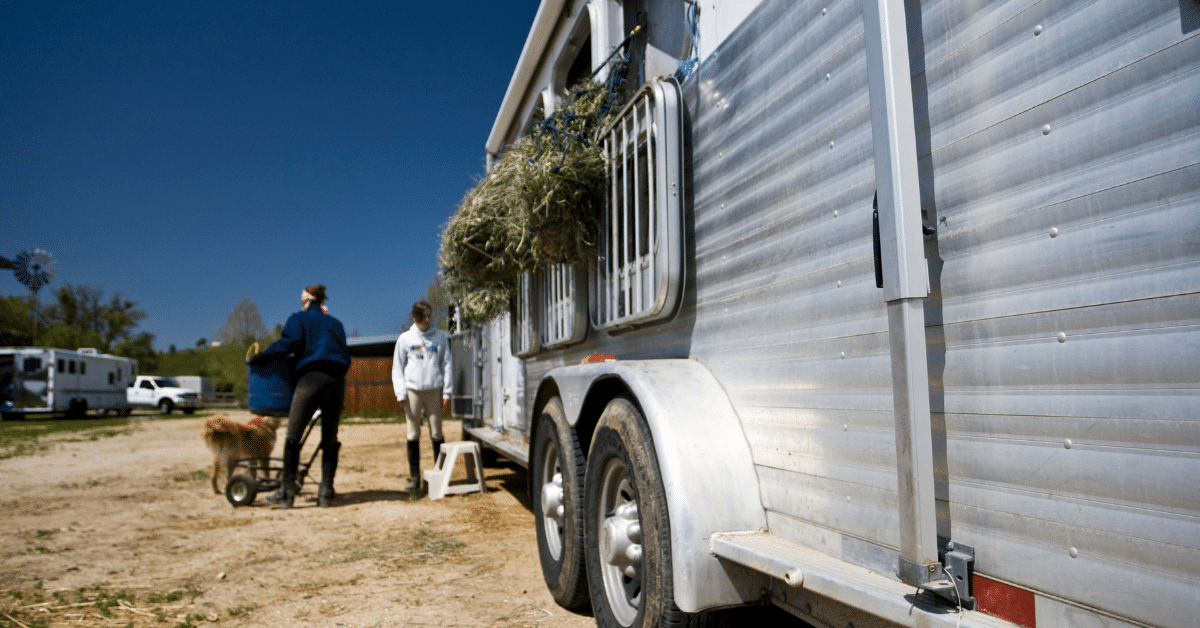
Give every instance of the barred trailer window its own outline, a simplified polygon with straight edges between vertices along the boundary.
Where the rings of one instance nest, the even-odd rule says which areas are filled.
[[[551,349],[582,341],[587,333],[587,318],[584,297],[586,288],[583,282],[584,274],[572,266],[564,264],[553,264],[533,272],[523,274],[514,304],[512,331],[512,351],[519,357],[527,357],[546,349]]]
[[[672,315],[681,290],[683,258],[682,253],[682,162],[683,148],[682,107],[679,89],[675,81],[656,81],[639,92],[612,127],[606,130],[603,141],[608,170],[600,219],[600,231],[589,283],[592,324],[598,329],[613,329],[657,320]]]
[[[542,349],[538,329],[538,314],[536,284],[530,272],[523,272],[515,293],[512,305],[513,310],[510,317],[511,325],[510,341],[513,355],[524,358],[534,355]]]
[[[541,344],[546,348],[555,348],[582,341],[586,335],[587,327],[587,318],[584,298],[586,289],[583,280],[585,274],[573,266],[565,264],[554,264],[538,270],[535,275],[535,279],[539,294],[538,300],[541,306],[541,314],[539,327]]]

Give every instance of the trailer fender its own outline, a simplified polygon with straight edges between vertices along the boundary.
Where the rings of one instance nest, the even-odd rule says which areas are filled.
[[[681,611],[690,612],[757,601],[770,581],[764,576],[718,559],[711,553],[710,538],[716,533],[765,529],[766,519],[750,449],[736,412],[715,377],[699,362],[683,359],[635,361],[612,361],[556,368],[548,373],[541,387],[556,386],[570,424],[588,433],[579,435],[587,443],[600,410],[614,396],[627,390],[637,401],[651,430],[668,507],[675,600]]]

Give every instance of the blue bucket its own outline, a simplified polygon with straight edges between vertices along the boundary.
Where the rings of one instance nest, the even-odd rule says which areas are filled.
[[[293,393],[292,368],[287,358],[280,357],[258,365],[248,365],[249,374],[248,383],[249,398],[248,402],[249,410],[254,414],[264,416],[288,416]],[[250,349],[257,350],[257,342]]]

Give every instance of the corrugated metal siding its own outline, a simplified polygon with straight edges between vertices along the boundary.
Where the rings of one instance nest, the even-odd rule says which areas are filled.
[[[1002,2],[908,1],[923,208],[938,234],[927,242],[933,292],[926,306],[940,534],[977,547],[979,573],[1155,625],[1190,625],[1200,613],[1200,401],[1200,33],[1181,27],[1181,11],[1189,0]],[[898,545],[892,383],[885,309],[871,269],[870,217],[874,178],[860,2],[765,1],[683,88],[692,125],[688,289],[675,320],[615,336],[592,332],[583,344],[527,360],[527,407],[544,373],[598,351],[628,359],[690,357],[710,367],[733,402],[753,451],[771,532],[889,574]]]
[[[396,398],[391,379],[392,358],[369,358],[357,357],[352,360],[350,368],[346,375],[345,406],[344,416],[348,416],[367,411],[388,410],[403,415],[402,406]]]
[[[1200,611],[1200,492],[1200,256],[1200,38],[1182,28],[1179,0],[1130,3],[1117,0],[990,3],[985,6],[948,0],[921,2],[920,13],[910,12],[919,137],[925,138],[921,160],[923,207],[938,225],[937,241],[927,249],[933,268],[934,297],[928,304],[935,427],[940,424],[938,482],[943,526],[957,540],[977,546],[977,572],[1156,625],[1192,625]]]
[[[886,312],[880,291],[875,288],[871,256],[871,219],[874,171],[860,2],[850,0],[831,2],[765,2],[683,87],[691,120],[692,210],[689,233],[689,286],[679,313],[671,322],[613,336],[593,332],[586,342],[564,353],[541,354],[527,363],[527,376],[535,383],[553,366],[578,363],[580,356],[600,351],[626,359],[690,357],[704,363],[718,378],[740,415],[764,484],[763,497],[774,532],[824,548],[806,537],[833,528],[878,544],[897,546],[895,454]],[[830,553],[842,555],[840,541]]]
[[[738,411],[755,458],[772,532],[841,556],[841,541],[815,542],[831,529],[882,545],[898,546],[894,438],[886,313],[880,292],[875,288],[871,257],[871,218],[874,172],[860,2],[768,2],[742,26],[743,30],[702,69],[694,115],[697,316],[691,352],[715,373]]]

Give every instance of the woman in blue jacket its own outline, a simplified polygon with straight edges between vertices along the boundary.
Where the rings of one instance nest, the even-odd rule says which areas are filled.
[[[324,305],[326,297],[324,284],[304,288],[301,297],[302,309],[290,316],[283,328],[281,338],[250,360],[256,364],[267,360],[288,359],[295,364],[294,379],[295,387],[290,407],[288,426],[283,455],[283,465],[280,490],[266,499],[282,508],[291,508],[299,486],[296,480],[300,451],[300,439],[309,420],[319,407],[321,414],[322,473],[318,499],[318,506],[329,507],[335,495],[333,484],[340,444],[337,440],[337,427],[344,404],[345,379],[351,360],[342,323],[330,315]]]

